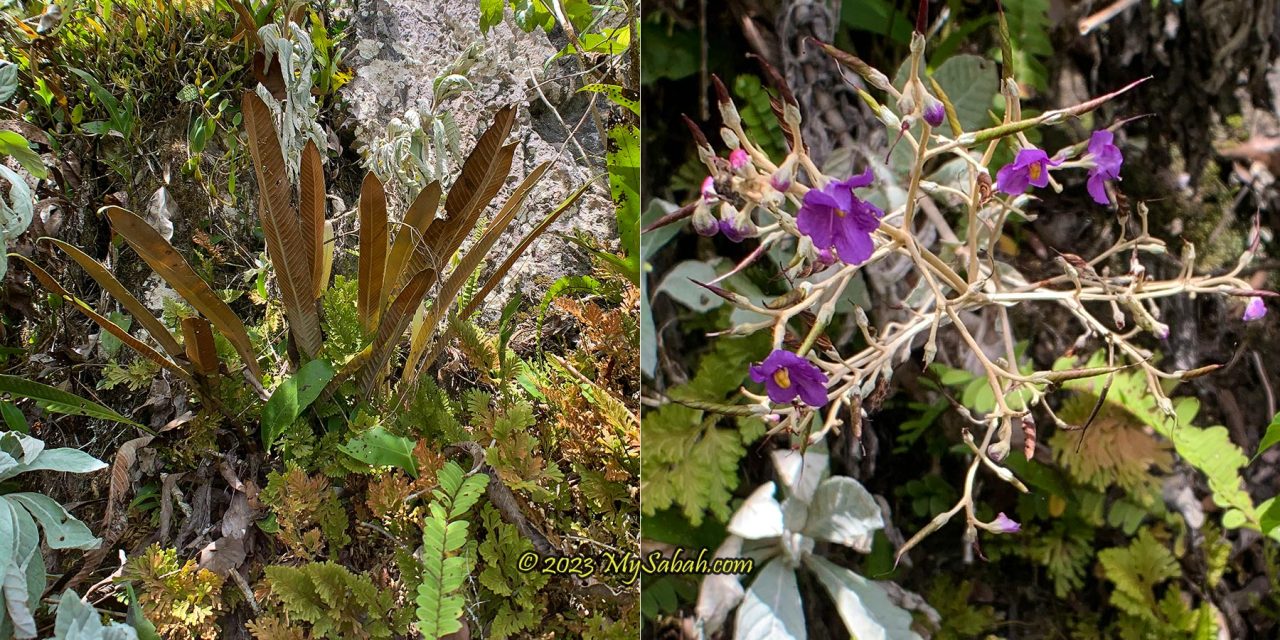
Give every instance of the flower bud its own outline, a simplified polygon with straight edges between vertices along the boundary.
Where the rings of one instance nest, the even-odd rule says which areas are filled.
[[[729,158],[730,168],[735,171],[739,171],[750,164],[750,156],[744,149],[736,148],[730,153]]]
[[[937,99],[926,92],[923,117],[928,124],[933,127],[939,127],[945,119],[946,114],[944,105]]]
[[[695,231],[700,235],[709,237],[716,235],[719,231],[719,222],[711,212],[709,207],[705,201],[699,201],[697,204],[691,217],[692,225]]]
[[[731,149],[737,149],[742,146],[740,140],[735,132],[727,127],[722,127],[720,131],[721,137],[727,147]]]
[[[754,237],[759,233],[749,214],[750,205],[747,210],[740,211],[728,203],[721,204],[719,230],[730,241],[737,243],[749,237]]]
[[[1266,315],[1267,311],[1263,298],[1259,296],[1251,296],[1248,300],[1242,319],[1243,321],[1248,322],[1260,319]]]
[[[788,156],[771,177],[770,182],[771,186],[776,190],[783,193],[787,192],[790,188],[796,172],[797,156],[793,154]]]
[[[701,185],[700,191],[703,202],[710,204],[716,201],[718,197],[718,195],[715,189],[715,180],[713,176],[708,175],[704,179]]]
[[[904,118],[909,116],[915,112],[917,107],[917,103],[912,95],[913,92],[909,89],[902,92],[897,101],[897,110]]]

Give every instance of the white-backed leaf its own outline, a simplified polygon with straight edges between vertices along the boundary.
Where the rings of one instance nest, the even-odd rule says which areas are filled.
[[[779,478],[787,488],[790,495],[807,504],[812,502],[814,493],[821,482],[827,477],[829,456],[825,449],[817,447],[811,447],[802,455],[799,451],[791,449],[778,449],[770,453]]]
[[[872,495],[858,481],[846,476],[838,476],[829,479],[820,484],[816,490],[809,511],[804,534],[817,539],[838,543],[855,549],[863,553],[869,553],[873,532],[884,527],[884,521],[879,507]]]
[[[735,574],[710,574],[705,577],[701,583],[695,612],[699,621],[703,624],[703,632],[709,637],[721,628],[731,612],[742,603],[745,592],[740,576]],[[716,551],[717,558],[741,557],[743,540],[737,536],[729,535]]]
[[[784,518],[780,503],[774,498],[775,486],[772,481],[757,488],[734,514],[727,527],[730,533],[748,540],[754,540],[778,537],[784,534]]]
[[[23,492],[7,494],[5,498],[22,506],[38,521],[44,530],[46,543],[53,549],[67,549],[71,548],[88,550],[97,548],[101,543],[101,539],[95,537],[86,525],[68,512],[52,498],[38,493]]]
[[[742,604],[738,609],[735,626],[735,640],[803,640],[807,638],[801,597],[798,590],[795,572],[784,561],[776,560],[766,564],[746,592]]]
[[[860,640],[919,640],[920,636],[911,629],[912,618],[910,613],[894,604],[883,589],[874,582],[867,579],[816,555],[806,557],[805,563],[826,590],[836,605],[839,614],[851,636]]]

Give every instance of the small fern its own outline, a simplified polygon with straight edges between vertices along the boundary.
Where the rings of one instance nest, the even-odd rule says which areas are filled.
[[[429,506],[430,513],[423,527],[423,564],[422,581],[417,590],[417,609],[418,629],[424,638],[436,639],[462,630],[461,618],[465,603],[463,596],[458,593],[471,568],[469,559],[457,553],[467,541],[469,523],[462,518],[480,498],[488,483],[488,476],[480,474],[465,477],[462,468],[455,463],[449,461],[438,472],[439,488],[434,491],[434,499]]]
[[[282,603],[290,618],[311,623],[311,638],[358,639],[375,639],[390,638],[393,633],[386,617],[395,610],[392,593],[377,588],[368,576],[356,574],[333,562],[303,564],[299,567],[269,566],[265,571],[272,595]]]

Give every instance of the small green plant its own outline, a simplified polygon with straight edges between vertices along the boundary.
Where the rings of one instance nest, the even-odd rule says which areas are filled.
[[[34,614],[46,585],[46,569],[40,549],[42,539],[36,524],[44,531],[43,542],[53,549],[96,549],[101,542],[85,524],[70,514],[57,501],[43,494],[30,492],[12,492],[0,495],[0,567],[5,575],[4,606],[0,608],[0,637],[36,638],[37,631]],[[79,450],[67,448],[46,449],[43,441],[20,433],[6,432],[0,435],[0,482],[33,471],[52,471],[87,473],[105,468],[106,464]]]
[[[305,622],[310,625],[310,637],[337,640],[380,640],[392,637],[392,624],[397,609],[390,592],[378,588],[368,576],[353,573],[344,567],[332,562],[317,562],[294,567],[284,566],[270,566],[265,569],[266,579],[272,598],[280,603],[288,620]],[[260,636],[262,631],[276,626],[270,616],[251,625],[251,630]]]
[[[462,616],[464,611],[465,600],[459,592],[472,569],[472,559],[458,553],[468,541],[469,522],[463,517],[480,499],[489,480],[485,474],[465,475],[461,467],[448,461],[438,472],[439,487],[433,492],[434,499],[429,506],[430,513],[423,526],[422,581],[417,589],[416,608],[418,630],[424,637],[432,640],[455,633],[463,628]]]

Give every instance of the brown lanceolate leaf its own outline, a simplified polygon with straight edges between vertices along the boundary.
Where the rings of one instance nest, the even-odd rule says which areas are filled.
[[[254,378],[261,378],[261,373],[246,330],[242,322],[229,307],[191,267],[172,245],[161,236],[144,220],[132,212],[116,207],[105,207],[103,210],[111,222],[112,226],[158,275],[173,288],[198,312],[208,319],[213,325],[233,346]]]
[[[426,264],[424,245],[425,233],[435,219],[441,194],[441,187],[439,181],[433,181],[418,194],[404,215],[402,223],[395,235],[395,239],[388,257],[385,281],[386,286],[394,291],[399,287],[406,274],[416,274],[424,268]]]
[[[395,352],[395,348],[429,289],[436,279],[437,273],[432,269],[428,268],[417,273],[403,288],[388,307],[379,326],[378,331],[369,350],[370,356],[359,371],[358,382],[363,397],[368,397],[381,372],[385,369],[391,357]]]
[[[173,358],[184,354],[183,349],[169,330],[101,264],[76,247],[55,238],[42,238],[58,247],[75,261],[133,317],[137,320],[153,339]]]
[[[312,281],[315,300],[321,296],[327,285],[327,279],[324,272],[324,235],[326,192],[322,161],[314,142],[308,140],[302,153],[299,177],[299,209],[302,235],[307,244],[307,251],[312,268]]]
[[[388,247],[386,198],[382,183],[374,174],[370,173],[364,177],[359,200],[359,248],[357,305],[359,318],[366,334],[372,334],[378,327],[384,300],[384,282]]]
[[[493,125],[482,135],[469,155],[445,202],[446,219],[430,227],[426,235],[428,265],[440,270],[474,227],[480,216],[498,192],[509,173],[516,144],[502,146],[514,123],[516,111],[514,107],[508,106],[498,111]]]
[[[125,329],[98,313],[86,303],[73,295],[63,287],[45,270],[29,259],[19,254],[10,254],[10,256],[21,260],[43,287],[60,296],[102,328],[141,355],[162,367],[171,370],[181,378],[194,386],[194,381],[186,369],[145,343],[129,334]]]
[[[206,376],[215,374],[218,370],[219,361],[210,324],[204,319],[197,316],[183,317],[181,323],[183,333],[186,356],[192,363],[198,373]]]
[[[313,357],[320,351],[322,340],[313,282],[313,262],[309,249],[313,241],[310,236],[304,234],[299,214],[291,202],[292,187],[289,183],[283,155],[269,108],[255,93],[245,92],[242,108],[259,189],[260,217],[269,256],[276,272],[283,304],[292,334],[302,352],[308,357]]]
[[[436,332],[437,326],[463,286],[486,256],[493,245],[513,220],[532,188],[545,172],[547,165],[543,164],[529,174],[515,190],[481,237],[468,251],[444,283],[425,315],[425,320],[412,337],[411,349],[405,364],[403,378],[410,383],[405,388],[411,388],[416,377],[422,355]]]

